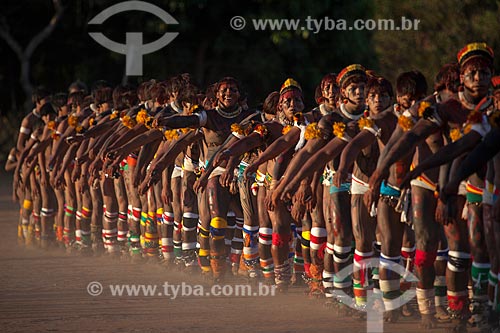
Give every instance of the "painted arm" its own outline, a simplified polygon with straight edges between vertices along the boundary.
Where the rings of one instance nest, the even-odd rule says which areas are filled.
[[[258,158],[250,165],[246,168],[245,172],[245,176],[257,171],[259,165],[263,163],[276,157],[285,151],[296,145],[299,139],[300,135],[300,131],[298,128],[294,127],[286,134],[280,137],[276,140],[260,154]]]
[[[458,168],[447,184],[443,189],[446,195],[457,193],[460,182],[474,173],[497,155],[500,150],[500,145],[497,143],[500,142],[500,128],[495,128],[486,135],[481,143],[474,148],[460,164]],[[457,143],[464,139],[470,134],[475,132],[471,132],[467,135],[454,143]],[[437,154],[440,154],[441,149]]]
[[[116,149],[124,146],[128,146],[133,139],[138,137],[144,134],[152,132],[159,132],[161,135],[161,132],[156,130],[149,131],[147,127],[142,124],[137,124],[134,128],[130,129],[124,126],[122,127],[109,138],[105,143],[102,149],[102,155],[106,156],[107,153]]]
[[[227,144],[228,148],[220,152],[215,158],[214,163],[215,168],[220,165],[225,161],[234,156],[238,157],[251,150],[259,147],[264,144],[264,140],[262,136],[254,132],[238,140],[232,140]]]
[[[153,123],[153,127],[164,127],[172,129],[183,128],[189,127],[192,128],[198,128],[202,126],[202,114],[206,117],[206,113],[204,111],[198,115],[192,115],[188,116],[182,115],[175,115],[164,117],[159,117],[155,119]]]
[[[22,121],[17,141],[16,147],[18,151],[23,151],[25,145],[29,139],[30,138],[31,130],[30,121],[29,123],[29,118],[27,115]]]
[[[347,179],[348,170],[350,170],[356,160],[357,157],[362,150],[372,144],[376,139],[373,133],[367,130],[363,130],[350,141],[347,145],[342,152],[338,169],[335,174],[333,180],[333,184],[338,187]]]
[[[174,163],[176,157],[185,149],[191,144],[200,139],[203,135],[203,133],[196,131],[190,131],[180,137],[177,141],[173,141],[169,144],[165,145],[157,154],[157,158],[153,162],[141,186],[142,191],[146,190],[155,184],[161,179],[163,171],[170,165]]]
[[[286,170],[280,182],[279,186],[276,187],[273,197],[290,199],[292,192],[288,192],[284,193],[285,188],[295,176],[304,165],[315,153],[326,145],[327,141],[321,138],[316,138],[311,140],[308,140],[304,147],[297,152],[286,169]]]
[[[16,148],[12,148],[9,153],[7,160],[4,167],[7,172],[11,171],[16,169],[17,164],[17,160],[16,155],[17,150]]]
[[[414,150],[418,144],[422,142],[430,135],[438,131],[440,128],[432,122],[421,118],[412,129],[406,132],[390,147],[386,146],[384,150],[382,151],[377,168],[370,178],[369,183],[370,191],[365,196],[365,202],[369,207],[378,198],[380,186],[383,180],[387,179],[389,175],[389,168],[396,162],[403,159],[414,152]],[[393,134],[397,136],[397,131]]]
[[[159,131],[148,131],[132,138],[129,142],[110,150],[106,155],[110,160],[110,165],[114,165],[118,163],[131,153],[137,150],[141,147],[154,142],[162,140],[163,134]]]
[[[285,190],[283,191],[283,195],[290,197],[292,193],[294,193],[300,184],[303,179],[310,179],[314,172],[323,168],[330,160],[334,159],[337,155],[341,153],[344,148],[347,144],[347,142],[337,137],[333,139],[320,150],[309,159],[294,176],[286,186]]]
[[[472,131],[459,140],[456,141],[443,147],[435,153],[415,167],[408,175],[405,180],[406,182],[401,185],[406,185],[410,180],[418,176],[423,172],[429,169],[431,169],[452,161],[463,154],[471,150],[480,143],[482,137],[477,131]]]

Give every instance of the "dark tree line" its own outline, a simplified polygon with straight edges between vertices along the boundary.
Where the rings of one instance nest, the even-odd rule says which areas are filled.
[[[325,73],[334,72],[351,63],[360,63],[394,81],[399,72],[414,69],[420,69],[431,83],[434,74],[442,64],[455,60],[456,51],[468,42],[479,40],[487,42],[497,51],[500,41],[500,9],[496,1],[465,0],[417,1],[340,1],[336,0],[308,1],[251,0],[247,2],[207,0],[146,0],[164,9],[178,21],[179,25],[167,25],[154,15],[137,11],[118,14],[110,18],[102,26],[91,26],[86,23],[104,9],[122,1],[100,0],[4,0],[0,13],[0,78],[0,125],[2,129],[0,136],[0,162],[4,158],[16,135],[19,120],[29,111],[27,88],[42,84],[55,91],[65,91],[70,82],[79,79],[89,84],[97,79],[105,79],[115,84],[125,81],[136,83],[149,78],[163,79],[182,72],[190,72],[196,83],[203,87],[226,75],[234,76],[241,80],[249,96],[249,103],[256,106],[269,92],[278,89],[286,77],[293,76],[303,85],[308,107],[314,106],[314,88]],[[356,19],[401,18],[420,19],[419,31],[321,31],[316,34],[306,31],[255,31],[251,26],[251,19],[264,18],[276,19],[293,18],[305,20],[308,16],[315,18],[345,19],[350,22]],[[126,31],[143,32],[145,43],[153,41],[170,31],[179,32],[179,36],[164,48],[143,58],[144,69],[142,77],[124,77],[125,56],[109,51],[95,42],[87,33],[98,30],[113,40],[124,43]],[[237,32],[229,27],[229,20],[236,15],[242,16],[248,21],[245,29]],[[26,69],[26,50],[30,50],[27,74],[22,71]],[[32,41],[40,35],[44,36],[34,47]],[[12,38],[10,42],[5,38],[5,32]],[[13,48],[12,39],[19,46]]]

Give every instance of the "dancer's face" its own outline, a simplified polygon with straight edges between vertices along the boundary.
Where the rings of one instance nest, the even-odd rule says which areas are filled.
[[[333,81],[329,81],[325,83],[322,89],[322,96],[326,99],[327,99],[330,104],[334,104],[335,102],[335,96],[338,91],[338,87],[335,85]]]
[[[355,83],[351,83],[347,86],[344,88],[342,88],[342,96],[344,96],[349,99],[349,103],[353,104],[356,106],[363,106],[365,103],[364,93],[365,83],[363,82],[359,82]]]
[[[292,90],[292,91],[287,92],[282,96],[280,104],[280,108],[284,113],[287,119],[293,119],[293,115],[298,112],[302,112],[304,109],[304,104],[300,95],[300,94]]]
[[[412,98],[410,94],[405,94],[407,95],[397,95],[396,99],[397,99],[398,104],[404,108],[405,109],[409,109],[414,103],[415,105],[415,100],[413,99]]]
[[[240,97],[240,93],[236,84],[232,83],[222,83],[219,88],[217,92],[217,97],[220,103],[225,108],[233,108],[238,102]]]
[[[481,98],[487,95],[490,84],[492,73],[490,67],[478,65],[476,66],[473,65],[468,67],[464,70],[463,74],[460,75],[460,79],[465,88],[473,98]]]
[[[371,90],[368,94],[366,100],[366,104],[367,104],[370,111],[373,115],[377,114],[389,107],[391,99],[389,94],[387,93],[388,92]]]

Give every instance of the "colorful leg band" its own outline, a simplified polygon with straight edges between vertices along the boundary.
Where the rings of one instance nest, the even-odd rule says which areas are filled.
[[[406,263],[406,267],[405,268],[407,273],[404,275],[406,276],[408,272],[412,272],[413,270],[414,260],[416,253],[416,248],[415,246],[412,248],[402,247],[401,250],[401,256]]]
[[[400,265],[401,259],[401,257],[400,256],[392,257],[387,256],[382,253],[380,256],[380,268],[382,268],[395,272],[395,266]]]
[[[395,280],[379,280],[380,288],[382,292],[383,300],[386,311],[391,311],[396,309],[401,306],[401,298],[400,283],[399,279]]]
[[[469,253],[454,251],[449,251],[448,254],[448,261],[447,268],[451,271],[458,273],[461,272],[465,272],[469,267],[470,258],[470,254]]]
[[[148,215],[146,212],[141,212],[140,225],[144,227],[146,226]]]
[[[486,295],[487,293],[488,278],[489,272],[491,268],[491,263],[479,263],[473,260],[471,269],[471,273],[473,284],[473,288],[474,296],[479,296]]]
[[[449,249],[447,248],[445,249],[439,250],[437,251],[437,255],[436,260],[441,261],[448,260],[448,255]]]
[[[164,212],[163,215],[163,223],[167,225],[172,226],[174,225],[174,214],[171,212]]]
[[[131,215],[132,213],[132,220],[135,221],[140,221],[141,219],[142,214],[141,213],[141,208],[133,207],[132,210]]]
[[[242,230],[244,223],[244,219],[240,217],[236,217],[235,222],[236,220],[236,229]]]
[[[415,255],[415,266],[420,267],[431,267],[433,266],[436,259],[437,253],[438,252],[431,251],[433,252],[428,252],[417,249]]]
[[[259,243],[265,245],[272,245],[272,229],[270,228],[261,227],[260,229],[259,227]]]
[[[92,211],[92,210],[86,207],[82,207],[81,214],[82,212],[82,218],[85,219],[91,219]]]
[[[227,227],[227,220],[221,217],[215,217],[211,219],[210,226],[210,233],[213,239],[216,240],[220,239],[224,239],[225,235],[225,230]]]
[[[417,300],[419,311],[422,314],[428,315],[432,315],[436,313],[435,304],[435,294],[434,289],[421,289],[417,288],[416,291]]]
[[[289,246],[289,243],[291,239],[291,235],[289,234],[282,234],[272,233],[272,245],[279,247],[282,247]]]
[[[310,244],[311,232],[309,231],[302,231],[301,246],[301,247],[305,249],[310,248]]]
[[[201,238],[209,238],[210,233],[208,229],[206,229],[201,226],[199,228],[199,234]]]
[[[264,259],[260,258],[260,264],[264,278],[273,278],[274,276],[274,264],[272,258]]]
[[[33,205],[32,201],[28,200],[24,200],[23,203],[23,208],[27,210],[31,210],[33,206]]]
[[[334,254],[334,244],[330,243],[327,242],[326,248],[325,250],[327,254],[332,255]]]
[[[461,291],[456,291],[454,292],[449,290],[447,291],[448,297],[448,304],[450,311],[454,314],[460,314],[467,313],[468,311],[468,294],[467,290]]]
[[[310,233],[310,246],[312,250],[319,250],[326,241],[327,239],[327,232],[325,228],[316,227],[312,227]]]
[[[370,272],[365,261],[369,259],[373,256],[373,252],[363,252],[356,250],[355,250],[353,263],[357,271],[358,271],[359,281],[358,281],[361,287],[366,287],[371,284],[369,280]]]
[[[70,217],[75,215],[75,209],[72,207],[67,205],[66,204],[64,209],[65,211],[65,216],[66,216]]]
[[[246,265],[251,265],[255,266],[259,261],[258,243],[258,239],[259,227],[257,226],[252,226],[244,225],[243,228],[244,237],[243,248],[243,258]]]
[[[333,290],[333,283],[334,273],[323,270],[322,274],[322,278],[323,286],[325,290],[325,295],[327,298],[331,298],[334,297]]]
[[[198,261],[201,268],[203,272],[210,272],[211,270],[209,256],[209,250],[205,249],[200,249],[198,255]]]
[[[349,261],[350,256],[352,248],[351,246],[342,246],[334,245],[333,248],[333,257],[335,262],[338,263],[345,263]]]

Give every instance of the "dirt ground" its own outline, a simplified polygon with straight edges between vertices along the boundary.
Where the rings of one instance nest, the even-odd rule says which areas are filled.
[[[19,207],[10,200],[11,176],[0,173],[0,224],[3,236],[0,249],[0,332],[73,332],[77,331],[98,332],[301,332],[367,332],[365,320],[336,316],[332,310],[324,307],[324,300],[310,299],[303,294],[304,288],[292,288],[289,294],[263,297],[221,296],[178,296],[174,299],[158,292],[153,296],[113,296],[108,285],[139,284],[156,286],[162,292],[164,283],[192,286],[205,283],[199,276],[170,271],[158,265],[146,264],[135,264],[105,257],[83,257],[66,255],[62,250],[45,251],[18,247],[16,240],[16,227]],[[419,318],[403,319],[398,324],[385,324],[383,332],[421,332],[418,326]],[[100,296],[91,296],[86,288],[93,281],[99,282],[104,288]],[[228,282],[232,286],[246,282],[233,278]],[[441,326],[432,332],[443,332],[445,326]],[[210,285],[204,284],[205,290],[209,290]]]

